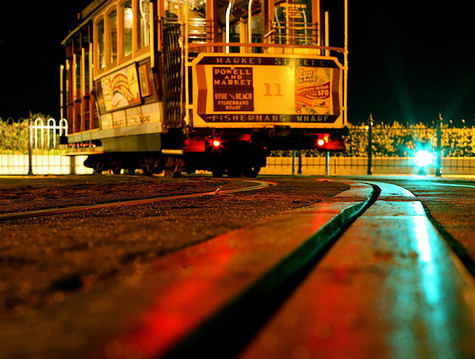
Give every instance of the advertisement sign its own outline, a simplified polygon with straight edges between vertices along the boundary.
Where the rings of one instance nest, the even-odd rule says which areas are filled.
[[[193,69],[195,116],[207,123],[260,122],[271,122],[278,123],[287,122],[334,124],[341,116],[341,66],[336,59],[325,57],[313,57],[303,58],[290,55],[286,56],[229,54],[229,55],[200,54],[193,64]]]
[[[140,104],[141,102],[136,66],[133,64],[104,77],[100,79],[101,92],[103,99],[103,105],[108,112],[129,106]]]
[[[296,67],[295,90],[295,110],[297,113],[312,114],[331,114],[333,106],[331,96],[332,76],[331,69],[327,68],[311,67]]]

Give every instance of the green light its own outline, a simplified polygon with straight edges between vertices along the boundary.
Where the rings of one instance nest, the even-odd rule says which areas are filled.
[[[421,151],[416,152],[414,158],[415,164],[419,167],[426,167],[432,163],[434,158],[434,154],[428,151],[424,150],[419,150]]]

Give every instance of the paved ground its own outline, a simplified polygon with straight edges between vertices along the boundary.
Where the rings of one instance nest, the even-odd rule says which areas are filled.
[[[147,205],[101,209],[55,216],[0,222],[0,317],[18,316],[32,308],[36,308],[63,301],[66,297],[81,291],[88,291],[112,279],[129,275],[157,257],[254,222],[258,219],[284,211],[310,205],[331,197],[347,188],[346,184],[308,180],[298,181],[283,179],[278,186],[252,192],[221,196],[166,201]],[[214,191],[218,188],[227,189],[248,186],[247,182],[240,180],[190,178],[171,180],[161,177],[86,176],[82,177],[32,178],[0,178],[0,211],[19,211],[79,204],[107,202],[132,198]]]
[[[265,325],[247,347],[240,359],[309,358],[319,357],[327,359],[354,358],[385,358],[438,359],[475,358],[475,321],[474,300],[475,288],[473,278],[455,264],[448,249],[427,217],[421,204],[406,190],[401,187],[377,181],[381,192],[376,202],[368,209],[348,228],[290,297]]]
[[[112,308],[110,298],[114,296],[118,311],[136,315],[151,297],[145,295],[150,291],[149,278],[143,275],[149,263],[154,263],[165,254],[178,251],[219,235],[285,211],[308,206],[322,201],[339,202],[333,196],[349,188],[345,184],[325,179],[274,177],[264,179],[278,182],[278,186],[270,187],[253,192],[169,200],[137,206],[105,208],[56,216],[4,221],[0,221],[0,326],[13,338],[19,338],[17,343],[9,342],[9,349],[21,346],[28,337],[35,337],[36,343],[46,343],[49,332],[66,331],[65,342],[57,346],[58,352],[50,354],[49,358],[61,358],[70,346],[80,347],[87,342],[87,336],[94,337],[114,327],[107,328],[107,314]],[[218,192],[250,185],[244,180],[217,179],[192,177],[173,180],[157,177],[95,176],[53,178],[0,178],[0,212],[20,211],[140,198],[201,192]],[[412,191],[424,204],[449,239],[458,244],[469,266],[473,264],[473,253],[474,214],[472,205],[474,198],[471,182],[439,182],[433,179],[391,178],[385,177],[385,181],[394,182]],[[381,181],[381,178],[363,177],[363,181]],[[379,260],[390,260],[382,251]],[[98,320],[104,324],[94,332]],[[27,352],[35,351],[35,344],[31,344]],[[158,274],[152,281],[159,285]],[[389,197],[397,204],[398,198]]]
[[[475,180],[464,178],[444,178],[417,176],[366,176],[357,178],[367,181],[380,181],[394,183],[399,185],[411,191],[424,205],[428,214],[451,247],[462,260],[473,276],[475,277]]]

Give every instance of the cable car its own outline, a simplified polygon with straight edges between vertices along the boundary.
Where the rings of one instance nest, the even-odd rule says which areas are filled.
[[[346,49],[329,45],[328,13],[321,10],[320,0],[94,0],[79,15],[80,23],[63,41],[66,51],[66,62],[61,68],[61,116],[67,119],[69,124],[68,147],[89,155],[85,164],[97,172],[141,169],[146,174],[163,172],[168,176],[175,176],[182,172],[192,173],[197,170],[211,171],[215,176],[256,176],[265,164],[270,151],[281,149],[339,151],[344,150],[344,136],[346,132]]]

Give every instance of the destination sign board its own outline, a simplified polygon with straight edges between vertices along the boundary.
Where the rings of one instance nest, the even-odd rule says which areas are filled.
[[[253,79],[253,67],[237,67],[233,68],[229,67],[213,67],[213,95],[214,103],[213,108],[215,112],[220,111],[254,111]]]
[[[243,122],[252,122],[275,123],[289,122],[305,124],[332,124],[341,118],[341,89],[342,85],[341,66],[336,59],[328,57],[299,57],[288,55],[233,55],[200,54],[193,62],[193,88],[194,118],[204,122],[229,124]]]

